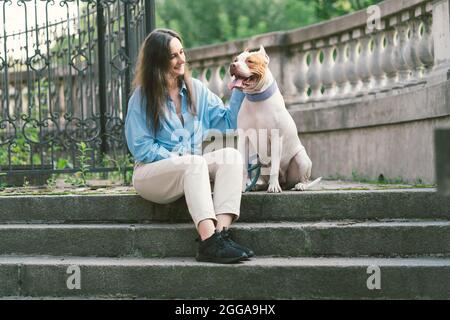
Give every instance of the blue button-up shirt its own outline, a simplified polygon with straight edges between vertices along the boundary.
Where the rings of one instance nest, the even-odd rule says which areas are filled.
[[[184,83],[179,92],[181,99],[181,109],[184,125],[177,116],[175,106],[172,100],[168,97],[165,117],[161,117],[158,131],[154,134],[153,128],[148,127],[146,113],[146,98],[142,99],[140,86],[135,90],[129,101],[125,124],[125,133],[128,147],[136,162],[149,163],[171,157],[175,153],[179,155],[186,154],[201,154],[201,147],[203,139],[213,130],[217,130],[223,133],[237,128],[237,116],[245,94],[238,90],[233,90],[230,100],[230,107],[225,107],[221,99],[213,93],[199,80],[193,78],[193,87],[195,98],[197,115],[193,116],[189,111],[187,105],[187,89]]]

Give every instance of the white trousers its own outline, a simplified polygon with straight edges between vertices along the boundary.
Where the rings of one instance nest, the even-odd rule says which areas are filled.
[[[133,185],[138,194],[147,200],[161,204],[173,202],[184,195],[186,199],[188,209],[197,229],[200,221],[210,219],[217,221],[216,215],[223,214],[233,214],[235,221],[239,216],[242,190],[243,168],[243,160],[240,152],[232,148],[226,148],[201,155],[188,155],[170,158],[147,164],[136,164],[133,175]],[[213,198],[211,194],[211,186],[210,182],[214,183]]]

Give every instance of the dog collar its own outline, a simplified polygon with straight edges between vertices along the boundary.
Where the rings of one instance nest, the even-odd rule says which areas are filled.
[[[246,97],[249,101],[256,102],[265,100],[271,97],[277,90],[278,89],[277,82],[274,80],[272,84],[264,91],[260,93],[252,94],[245,93]]]

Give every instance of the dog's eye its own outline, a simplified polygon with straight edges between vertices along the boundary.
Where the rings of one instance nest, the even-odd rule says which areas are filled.
[[[247,62],[251,64],[256,63],[252,60],[247,60]]]

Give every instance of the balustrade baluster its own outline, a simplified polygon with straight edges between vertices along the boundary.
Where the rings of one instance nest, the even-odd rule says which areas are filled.
[[[418,45],[418,55],[419,59],[425,67],[423,76],[426,77],[430,72],[433,68],[434,64],[434,43],[431,29],[432,17],[430,14],[425,14],[420,17],[420,21],[422,22],[423,32],[420,41]]]
[[[402,87],[407,86],[409,81],[410,77],[411,70],[406,61],[404,53],[405,47],[408,41],[408,37],[407,35],[408,29],[408,25],[403,20],[400,24],[396,25],[396,29],[398,37],[397,36],[397,41],[394,53],[395,60],[394,61],[396,67],[398,71],[398,82]]]
[[[287,106],[298,101],[295,100],[298,96],[297,92],[297,88],[295,85],[295,78],[297,74],[298,58],[297,53],[298,55],[297,49],[290,48],[286,50],[285,64],[283,68],[288,71],[283,73],[284,93],[284,98]]]
[[[307,82],[309,87],[311,91],[310,100],[315,101],[319,101],[321,97],[321,92],[320,73],[321,67],[319,59],[320,51],[316,46],[312,51],[311,49],[310,54],[311,60],[307,74]]]
[[[323,59],[320,78],[321,77],[322,84],[324,88],[323,97],[324,100],[328,100],[332,98],[335,94],[335,88],[333,76],[333,71],[334,61],[333,59],[334,45],[337,41],[336,37],[328,39],[327,45],[323,49]]]
[[[360,42],[360,46],[361,50],[358,58],[357,65],[357,72],[362,82],[361,88],[357,95],[358,96],[367,95],[371,87],[372,76],[370,72],[370,64],[369,64],[371,56],[370,53],[370,43],[372,38],[370,34],[366,34],[365,36],[361,38]]]
[[[349,82],[349,94],[353,95],[359,91],[360,85],[360,78],[357,72],[357,62],[358,52],[359,38],[361,37],[361,33],[359,29],[355,29],[351,35],[351,39],[348,46],[348,58],[345,67],[346,77]]]
[[[335,80],[337,89],[336,90],[336,97],[341,98],[345,96],[346,92],[347,84],[348,82],[346,77],[345,70],[346,57],[345,52],[347,44],[343,41],[348,38],[348,35],[345,35],[340,38],[340,42],[337,45],[336,58],[333,70],[333,76]]]
[[[406,28],[406,32],[405,41],[402,51],[403,58],[405,62],[408,67],[408,72],[404,71],[407,76],[406,80],[408,86],[413,85],[418,83],[417,79],[413,75],[413,70],[417,67],[414,54],[415,29],[414,31],[415,26],[414,19],[411,19],[411,14],[408,10],[402,14],[402,23],[404,23]]]
[[[199,67],[198,69],[199,73],[199,77],[198,78],[201,82],[207,86],[208,86],[208,81],[206,75],[208,71],[208,68],[203,67]]]
[[[380,92],[383,87],[385,83],[385,74],[383,70],[381,65],[383,53],[384,25],[384,20],[381,24],[382,30],[377,30],[373,37],[373,49],[371,57],[371,73],[373,76],[373,85],[369,93],[374,94]]]
[[[419,51],[418,47],[421,40],[420,32],[421,22],[418,18],[422,13],[422,8],[418,7],[415,11],[415,18],[411,20],[411,30],[412,34],[411,43],[411,55],[413,68],[412,73],[412,77],[413,81],[417,84],[424,83],[423,76],[423,72],[424,66],[420,60],[419,55]]]
[[[395,30],[393,27],[397,22],[397,17],[392,17],[389,21],[389,27],[386,28],[385,33],[385,42],[386,44],[383,52],[382,61],[382,69],[386,75],[386,83],[383,91],[388,91],[394,89],[399,88],[397,81],[397,70],[394,63],[395,56],[394,58],[395,44],[394,40],[395,38]]]
[[[208,86],[210,90],[220,97],[224,96],[223,95],[222,88],[222,80],[220,76],[220,65],[215,65],[211,67],[211,76],[209,80],[209,84]]]
[[[223,67],[224,73],[225,71],[223,79],[221,79],[222,83],[221,88],[223,95],[221,96],[227,100],[230,98],[231,94],[231,92],[228,88],[228,87],[229,82],[230,84],[231,78],[229,71],[229,62],[225,63],[224,63],[220,69],[219,67],[219,73]],[[231,61],[231,57],[227,60],[230,61]]]
[[[298,66],[295,71],[294,84],[298,91],[298,101],[299,103],[303,103],[307,102],[308,98],[307,93],[307,88],[306,75],[309,67],[308,67],[306,59],[307,57],[307,52],[305,51],[300,51],[298,54]]]

